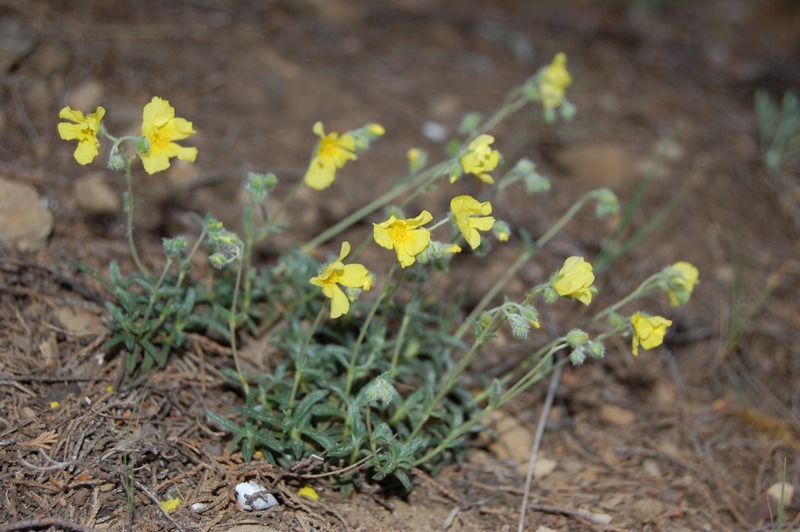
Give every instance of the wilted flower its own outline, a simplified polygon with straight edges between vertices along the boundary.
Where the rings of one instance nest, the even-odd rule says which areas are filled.
[[[348,160],[356,160],[355,147],[355,141],[350,133],[340,134],[333,132],[325,134],[322,122],[316,122],[313,127],[313,132],[321,138],[317,146],[304,179],[307,185],[316,190],[322,190],[329,187],[333,183],[337,169],[341,169]]]
[[[565,94],[566,89],[572,82],[572,77],[566,68],[567,56],[562,51],[556,54],[553,60],[542,72],[539,82],[539,90],[543,104],[546,109],[553,109],[561,105]]]
[[[424,210],[416,218],[398,219],[393,215],[386,221],[379,224],[374,224],[374,239],[377,244],[387,249],[395,249],[398,260],[403,268],[413,264],[417,255],[424,251],[430,242],[430,230],[419,227],[433,220],[430,212]]]
[[[468,195],[461,195],[452,199],[450,203],[450,207],[453,219],[458,229],[470,246],[474,249],[480,245],[481,237],[478,231],[487,231],[491,230],[495,222],[495,218],[491,216],[492,208],[490,202],[479,202],[474,198]]]
[[[195,134],[192,123],[182,118],[175,117],[175,111],[168,101],[155,96],[145,107],[143,113],[142,134],[147,143],[147,150],[139,152],[145,171],[150,175],[167,169],[171,166],[169,159],[175,157],[185,161],[194,162],[197,155],[197,148],[181,146],[174,141],[185,139]]]
[[[661,345],[667,328],[672,324],[672,321],[660,316],[652,316],[638,312],[629,318],[633,328],[632,349],[634,356],[638,356],[638,349],[639,345],[648,350]]]
[[[699,283],[699,274],[698,269],[689,262],[680,261],[665,269],[665,273],[668,277],[667,282],[668,295],[672,306],[676,306],[687,303],[695,285]]]
[[[372,277],[363,264],[352,264],[344,265],[342,261],[349,253],[351,248],[349,242],[344,241],[338,259],[325,266],[318,276],[312,278],[308,281],[313,285],[321,287],[325,296],[331,299],[331,308],[330,317],[334,319],[349,312],[350,300],[339,285],[349,288],[357,288],[365,291],[371,289]]]
[[[500,161],[500,153],[496,150],[492,150],[490,146],[495,140],[493,136],[486,134],[481,134],[470,143],[466,152],[462,154],[459,160],[465,172],[475,175],[482,181],[488,184],[494,184],[494,179],[487,172],[494,170],[498,165]],[[459,176],[453,175],[450,179],[451,183],[455,181]]]
[[[74,152],[74,157],[79,164],[84,165],[90,164],[98,154],[99,142],[97,138],[105,112],[104,107],[97,107],[96,111],[86,116],[81,111],[73,110],[69,107],[64,107],[59,114],[60,118],[74,122],[74,124],[64,122],[58,123],[58,130],[60,137],[64,140],[78,140],[78,145]]]

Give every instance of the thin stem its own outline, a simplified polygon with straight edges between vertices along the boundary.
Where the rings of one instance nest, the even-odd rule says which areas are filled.
[[[307,253],[354,224],[418,185],[436,177],[445,168],[447,163],[443,162],[396,186],[379,197],[362,207],[321,233],[303,246],[303,250]]]
[[[535,467],[545,428],[548,420],[560,379],[563,368],[563,364],[556,364],[556,368],[552,376],[544,404],[539,419],[533,443],[529,457],[526,478],[520,512],[520,519],[518,527],[518,532],[524,532],[526,512],[532,484]]]
[[[626,304],[635,299],[642,297],[648,293],[652,287],[656,285],[661,276],[661,273],[656,273],[646,279],[632,292],[622,299],[611,305],[597,314],[589,321],[588,325],[593,324],[612,313]]]
[[[157,299],[158,291],[166,276],[170,267],[173,262],[173,259],[169,258],[166,263],[150,295],[149,299],[148,306],[143,316],[143,322],[147,322],[154,307],[156,299]]]
[[[141,274],[147,277],[151,275],[149,271],[144,265],[140,259],[134,242],[133,233],[133,222],[135,206],[135,200],[132,189],[131,162],[130,159],[125,166],[125,176],[127,188],[124,201],[127,218],[127,238],[132,258],[137,268]]]
[[[240,257],[237,269],[236,278],[228,323],[232,352],[237,373],[246,396],[249,396],[249,385],[244,376],[240,363],[238,352],[236,337],[236,315],[238,299],[241,286],[243,264]]]
[[[366,319],[362,325],[356,342],[353,348],[347,371],[347,378],[344,396],[349,397],[355,377],[355,373],[358,353],[361,345],[365,337],[370,324],[376,313],[378,308],[387,295],[395,291],[399,283],[397,283],[393,286],[384,288],[371,307]],[[391,267],[385,279],[389,280],[392,278],[397,267],[397,261]]]
[[[577,213],[592,197],[593,192],[588,192],[572,205],[568,211],[543,235],[533,244],[528,244],[523,252],[515,262],[495,284],[491,287],[469,315],[468,319],[464,321],[455,334],[455,338],[461,338],[470,329],[469,320],[477,317],[491,301],[514,277],[519,269],[553,238]]]
[[[294,406],[294,405],[302,378],[303,367],[305,359],[311,339],[319,324],[326,309],[326,305],[321,305],[318,313],[307,334],[300,353],[295,364],[295,371],[293,387],[288,405],[288,409],[291,410]]]
[[[280,215],[284,212],[290,203],[301,189],[303,188],[304,184],[304,180],[301,180],[292,190],[278,207],[275,212],[270,218],[272,220],[277,220]]]
[[[244,221],[245,241],[243,254],[244,272],[244,289],[242,309],[246,315],[249,310],[251,301],[252,279],[250,274],[251,268],[252,251],[254,244],[254,218],[255,202],[251,199],[250,204],[245,207],[244,216]]]
[[[403,345],[407,328],[410,322],[411,314],[417,310],[417,303],[416,305],[417,298],[415,293],[413,300],[406,305],[404,314],[398,334],[396,339],[389,370],[391,375],[395,375],[395,371],[396,371],[400,353]]]
[[[534,255],[536,250],[531,247],[526,247],[515,262],[507,269],[505,273],[487,292],[464,321],[456,332],[454,336],[458,339],[462,338],[470,328],[470,320],[475,320],[492,300],[514,277],[520,268]]]
[[[420,431],[430,418],[436,408],[457,381],[459,377],[469,365],[480,351],[480,349],[495,331],[498,324],[501,313],[497,312],[493,317],[491,322],[478,335],[467,353],[449,373],[446,380],[434,398],[428,404],[422,417],[406,440],[406,442],[410,442]]]
[[[530,381],[529,375],[535,375],[541,368],[545,361],[566,344],[564,344],[555,349],[551,349],[547,356],[521,380],[526,379],[531,382],[527,382],[519,389],[515,389],[514,393],[510,394],[511,390],[502,395],[497,405],[487,405],[479,414],[462,424],[455,430],[440,442],[439,445],[414,462],[414,467],[419,466],[447,449],[454,441],[462,436],[466,433],[482,419],[487,414],[494,410],[498,409],[519,393],[535,382],[537,380]],[[564,360],[558,363],[563,364]]]

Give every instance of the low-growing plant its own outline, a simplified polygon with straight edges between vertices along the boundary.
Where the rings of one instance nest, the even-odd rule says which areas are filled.
[[[232,413],[207,412],[209,419],[232,434],[231,448],[239,448],[247,462],[258,453],[268,461],[288,467],[314,453],[338,469],[333,481],[346,493],[368,480],[397,482],[410,490],[415,467],[435,474],[445,464],[463,459],[469,435],[481,430],[481,418],[509,402],[568,359],[574,365],[605,356],[604,340],[616,335],[631,337],[633,354],[660,346],[671,320],[639,311],[623,313],[623,308],[658,289],[666,293],[672,305],[686,304],[699,277],[696,267],[680,261],[647,278],[628,295],[587,318],[559,326],[558,336],[551,340],[531,332],[540,326],[537,306],[565,299],[589,306],[597,294],[592,264],[583,257],[566,257],[560,269],[516,298],[501,295],[512,278],[541,251],[585,205],[594,202],[598,218],[618,213],[619,205],[614,193],[604,188],[584,194],[538,239],[495,218],[494,193],[516,185],[532,195],[546,192],[551,186],[528,158],[517,161],[502,175],[502,158],[489,131],[530,103],[541,102],[546,122],[572,118],[576,110],[564,95],[572,80],[562,52],[521,86],[512,90],[498,112],[486,120],[474,113],[466,117],[444,160],[432,166],[420,149],[408,150],[408,172],[389,190],[302,244],[283,250],[274,264],[253,266],[253,248],[283,226],[278,221],[300,188],[327,190],[340,172],[385,133],[378,123],[344,133],[326,132],[320,122],[311,128],[319,138],[304,177],[271,213],[263,201],[279,185],[276,175],[250,173],[244,183],[250,199],[243,212],[243,237],[229,230],[211,214],[198,219],[199,236],[192,245],[182,236],[164,240],[165,263],[157,275],[140,259],[133,236],[134,200],[132,169],[138,159],[150,175],[168,169],[172,157],[194,162],[198,150],[177,144],[195,134],[191,122],[177,117],[169,103],[157,97],[144,107],[142,136],[116,138],[103,127],[104,108],[86,116],[67,107],[61,111],[60,137],[79,141],[74,158],[86,165],[97,156],[101,137],[111,141],[109,167],[126,175],[127,242],[137,271],[125,276],[115,261],[109,267],[110,281],[82,266],[105,285],[117,302],[108,304],[110,336],[103,349],[124,352],[126,373],[164,367],[171,356],[187,347],[187,333],[206,334],[230,345],[235,369],[227,372],[233,384],[241,388],[243,401]],[[518,257],[469,312],[447,278],[453,257],[470,249],[476,261],[490,253],[491,241],[508,246],[512,236],[518,237]],[[507,325],[512,336],[526,343],[526,356],[514,368],[492,380],[469,372],[470,367]],[[482,182],[485,200],[458,192],[435,212],[411,210],[412,201],[443,182],[455,192],[466,175]],[[267,373],[244,369],[238,353],[239,336],[245,333],[268,336],[274,362]],[[375,273],[357,260],[365,246],[376,244],[394,258],[387,272]],[[192,275],[191,261],[205,244],[210,263],[222,272],[210,284]],[[354,246],[343,236],[351,225],[371,221],[373,235]],[[322,244],[334,240],[339,252],[321,265],[313,255]],[[133,144],[134,155],[125,155],[122,143]],[[554,355],[563,350],[570,355],[561,362]]]

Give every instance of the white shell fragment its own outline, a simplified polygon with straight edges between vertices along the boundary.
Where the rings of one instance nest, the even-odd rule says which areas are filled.
[[[254,481],[250,481],[243,483],[239,483],[235,488],[238,503],[245,511],[260,510],[265,510],[278,505],[277,501],[273,495],[267,492],[265,488]]]

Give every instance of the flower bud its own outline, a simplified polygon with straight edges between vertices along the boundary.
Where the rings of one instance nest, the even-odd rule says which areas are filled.
[[[169,239],[165,238],[163,240],[163,248],[168,258],[172,259],[176,258],[182,254],[187,246],[187,242],[186,237],[181,236]]]
[[[565,338],[567,342],[571,347],[576,348],[580,347],[584,344],[589,341],[589,335],[585,331],[578,329],[573,329],[568,332]]]
[[[365,396],[368,403],[379,402],[383,406],[390,404],[398,394],[395,388],[387,379],[387,374],[384,373],[372,381],[367,387],[365,391]]]

